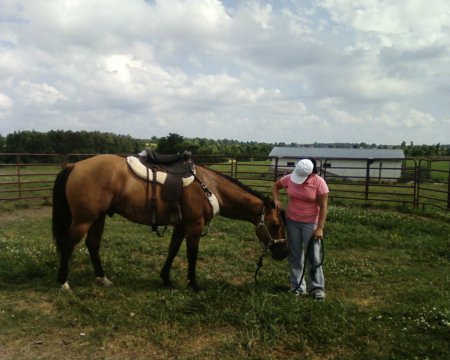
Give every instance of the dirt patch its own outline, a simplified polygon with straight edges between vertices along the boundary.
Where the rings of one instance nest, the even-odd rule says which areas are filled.
[[[44,217],[50,217],[51,215],[52,208],[48,206],[34,206],[29,208],[19,208],[12,210],[0,210],[0,227],[5,226],[12,223],[17,222],[23,221],[25,219],[29,220],[33,220]]]

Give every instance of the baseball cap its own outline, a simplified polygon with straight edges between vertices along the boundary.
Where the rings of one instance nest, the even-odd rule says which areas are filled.
[[[291,181],[292,181],[297,184],[303,184],[307,178],[312,172],[314,166],[311,160],[307,159],[302,159],[297,163],[295,168],[293,172],[291,174]]]

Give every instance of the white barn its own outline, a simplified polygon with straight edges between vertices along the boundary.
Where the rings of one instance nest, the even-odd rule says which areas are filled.
[[[324,148],[302,147],[274,147],[268,156],[271,160],[271,169],[277,168],[278,173],[288,173],[292,171],[296,162],[300,159],[308,157],[314,158],[317,162],[319,168],[323,177],[339,177],[351,180],[359,180],[366,177],[368,170],[370,179],[377,179],[385,181],[397,181],[401,176],[403,164],[405,157],[402,149],[370,149],[348,148]]]

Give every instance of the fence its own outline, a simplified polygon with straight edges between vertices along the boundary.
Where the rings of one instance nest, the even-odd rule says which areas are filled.
[[[319,174],[326,179],[330,189],[330,201],[337,204],[360,203],[371,205],[408,206],[416,208],[432,207],[441,209],[450,210],[450,159],[390,159],[386,162],[381,159],[368,159],[356,162],[343,158],[333,160],[333,167],[328,159],[318,160]],[[56,175],[64,165],[95,155],[93,154],[10,154],[0,153],[0,202],[15,200],[31,201],[35,200],[51,202],[53,183]],[[282,165],[279,158],[270,158],[264,157],[216,155],[212,156],[194,156],[194,161],[199,164],[207,165],[246,184],[263,193],[270,194],[271,185],[274,180],[292,171],[292,165],[286,167],[285,158]]]

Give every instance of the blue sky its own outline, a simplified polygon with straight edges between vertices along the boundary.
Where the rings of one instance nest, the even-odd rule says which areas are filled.
[[[137,0],[48,0],[18,1],[0,0],[0,134],[4,136],[15,131],[28,130],[73,130],[102,131],[142,138],[176,133],[184,136],[247,141],[312,143],[317,142],[361,142],[381,144],[399,144],[403,141],[424,144],[450,144],[450,2],[446,0],[423,1],[339,0],[297,1]]]

